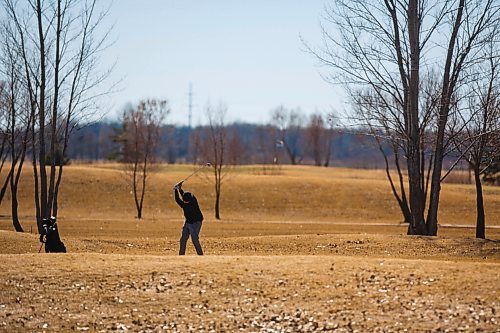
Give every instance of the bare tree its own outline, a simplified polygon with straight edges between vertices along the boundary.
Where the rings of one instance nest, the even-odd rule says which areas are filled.
[[[476,238],[485,238],[485,214],[481,176],[493,165],[500,155],[500,65],[499,50],[494,43],[490,43],[488,48],[485,47],[483,56],[486,61],[482,62],[470,69],[472,76],[481,73],[478,80],[471,83],[461,104],[456,104],[456,111],[451,114],[451,127],[453,146],[460,156],[468,163],[474,174],[476,190],[476,205],[477,209]]]
[[[0,81],[0,143],[0,175],[2,175],[2,171],[5,165],[6,161],[10,154],[8,140],[8,133],[10,126],[10,113],[8,87],[7,81]],[[0,74],[6,78],[8,77],[8,62],[4,52],[2,52],[2,57],[0,63]],[[0,205],[2,202],[7,188],[10,183],[11,172],[9,171],[6,178],[2,180],[2,186],[0,190]]]
[[[109,30],[100,31],[108,10],[101,11],[96,8],[96,0],[53,0],[49,1],[33,0],[23,4],[13,0],[2,0],[7,19],[6,27],[12,46],[20,56],[22,79],[32,120],[31,127],[32,145],[31,150],[34,178],[35,203],[38,226],[41,232],[41,219],[52,215],[57,216],[59,187],[62,179],[63,163],[56,164],[56,155],[66,156],[70,134],[80,121],[85,120],[97,110],[96,102],[98,97],[109,93],[111,88],[102,88],[112,68],[102,70],[102,66],[99,62],[100,56],[107,47]],[[49,167],[48,174],[45,166]]]
[[[325,126],[324,121],[322,115],[316,113],[311,115],[309,122],[305,130],[306,134],[307,145],[313,157],[316,166],[320,166],[322,163],[324,151],[323,143],[325,132]]]
[[[272,133],[271,135],[272,130],[271,126],[267,125],[260,125],[256,127],[256,131],[253,144],[257,148],[256,157],[256,162],[263,165],[263,169],[266,164],[272,164],[273,150],[275,146],[275,142],[272,142]]]
[[[491,164],[485,170],[484,168],[483,179],[484,181],[493,184],[500,185],[500,154],[495,155],[497,156],[493,155],[493,156]],[[493,146],[498,147],[500,146],[500,134],[499,136],[498,133],[492,138]]]
[[[496,39],[500,17],[500,3],[494,0],[480,1],[470,1],[460,0],[456,10],[454,21],[451,27],[451,31],[442,78],[440,98],[439,102],[436,141],[434,152],[434,164],[432,174],[431,187],[427,217],[427,233],[434,236],[437,232],[438,210],[442,177],[441,173],[447,145],[445,138],[446,126],[452,103],[452,98],[462,86],[467,86],[471,79],[467,70],[476,63],[484,46]]]
[[[234,165],[245,164],[246,160],[246,155],[245,145],[240,134],[237,129],[233,128],[229,128],[227,148],[227,164]]]
[[[5,29],[3,29],[3,42],[2,46],[4,56],[1,60],[7,79],[6,108],[9,119],[5,134],[8,140],[10,155],[10,170],[7,177],[10,185],[11,199],[11,207],[12,221],[14,228],[17,232],[23,232],[22,226],[19,220],[18,211],[18,200],[17,196],[18,190],[18,186],[24,164],[30,136],[30,124],[33,120],[29,111],[28,101],[26,91],[22,88],[20,62],[21,57],[17,53],[17,49],[11,45],[12,40]],[[1,192],[2,197],[5,192],[5,186]]]
[[[227,107],[221,103],[215,108],[208,106],[206,108],[206,113],[208,124],[202,146],[202,153],[206,161],[210,163],[213,171],[213,181],[215,193],[215,218],[220,220],[220,201],[222,185],[230,170],[230,166],[228,164],[228,149],[229,139],[225,122]]]
[[[445,132],[453,96],[471,77],[464,71],[478,60],[477,54],[487,40],[493,37],[494,28],[498,25],[500,4],[493,0],[482,1],[448,0],[432,3],[421,0],[411,0],[404,2],[389,0],[368,2],[360,0],[336,0],[335,5],[326,11],[325,23],[334,25],[338,35],[332,34],[324,24],[322,28],[324,44],[321,51],[310,50],[322,63],[332,69],[331,75],[324,77],[332,83],[343,85],[354,104],[368,96],[372,96],[381,112],[373,123],[369,117],[364,117],[370,124],[370,134],[375,135],[379,132],[380,123],[386,124],[396,136],[406,161],[409,189],[409,206],[411,218],[408,229],[408,234],[436,235],[442,164],[448,148]],[[422,105],[427,104],[422,92],[422,77],[434,77],[433,73],[439,77],[436,105],[422,112]],[[431,155],[424,159],[427,149],[423,149],[422,140],[428,140],[429,133],[433,135]],[[425,173],[428,169],[430,176],[430,195],[426,216],[426,188],[429,178]],[[446,45],[446,51],[442,51],[441,45]]]
[[[331,159],[332,149],[334,117],[331,114],[326,117],[319,113],[315,113],[310,116],[309,122],[305,129],[305,139],[308,148],[312,156],[316,166],[328,166]]]
[[[326,121],[328,128],[327,126],[326,133],[326,150],[325,159],[323,165],[324,167],[328,167],[330,164],[333,153],[333,143],[335,131],[334,133],[334,127],[336,123],[336,115],[332,112],[327,115],[327,119]]]
[[[365,133],[374,138],[374,142],[384,159],[386,175],[393,194],[400,208],[404,222],[409,223],[412,219],[406,188],[405,170],[402,159],[407,156],[407,136],[404,124],[404,111],[401,104],[382,92],[374,93],[369,90],[357,92],[353,97],[354,105],[354,114],[352,118],[366,129]],[[424,194],[423,205],[428,194],[430,171],[433,165],[432,148],[434,138],[429,128],[431,123],[435,120],[435,115],[437,107],[437,83],[433,77],[429,76],[422,81],[421,88],[421,98],[419,126],[420,130],[420,143],[419,147],[420,155],[420,185]],[[392,168],[395,168],[397,179],[393,179]]]
[[[167,101],[150,99],[150,100],[141,101],[136,108],[127,109],[123,114],[122,121],[122,129],[119,140],[121,144],[121,160],[125,165],[124,171],[132,189],[138,219],[142,219],[142,213],[148,178],[156,161],[156,150],[160,134],[160,129],[165,117],[169,112]]]
[[[294,109],[289,110],[283,106],[279,106],[271,112],[271,123],[278,128],[278,136],[277,140],[284,147],[292,165],[300,163],[303,157],[300,154],[300,148],[301,132],[303,121],[303,116],[299,109],[294,110]]]

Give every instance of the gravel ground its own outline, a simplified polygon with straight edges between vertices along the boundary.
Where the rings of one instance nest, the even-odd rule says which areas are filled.
[[[0,331],[11,332],[15,331],[56,332],[66,331],[199,332],[368,332],[438,331],[445,332],[499,332],[499,310],[500,263],[467,261],[419,260],[329,255],[325,256],[215,256],[195,257],[77,253],[52,255],[42,254],[0,255],[0,279],[1,283],[0,304]]]

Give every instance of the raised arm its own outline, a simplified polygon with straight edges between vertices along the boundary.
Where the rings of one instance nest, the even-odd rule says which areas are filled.
[[[181,196],[182,196],[184,192],[181,187],[177,186],[175,186],[174,189],[175,196],[175,200],[180,207],[182,208],[186,205],[185,204],[180,197]]]

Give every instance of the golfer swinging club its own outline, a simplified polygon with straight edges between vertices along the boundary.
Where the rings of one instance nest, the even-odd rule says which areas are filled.
[[[196,198],[192,193],[182,191],[182,185],[183,181],[182,181],[174,186],[175,200],[177,203],[183,210],[185,218],[185,222],[183,226],[180,241],[179,255],[185,255],[187,241],[190,235],[198,256],[199,255],[203,255],[203,251],[199,241],[199,235],[202,225],[203,215],[200,209]]]

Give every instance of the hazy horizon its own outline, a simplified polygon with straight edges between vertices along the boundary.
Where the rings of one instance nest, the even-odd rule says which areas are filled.
[[[168,100],[172,110],[166,122],[183,125],[188,123],[188,98],[189,84],[193,85],[193,126],[205,122],[203,111],[207,103],[216,104],[221,101],[228,106],[228,122],[264,123],[270,120],[270,110],[280,105],[292,108],[300,108],[306,115],[316,111],[323,112],[341,108],[341,93],[322,79],[315,59],[305,51],[300,36],[312,45],[319,45],[321,36],[319,22],[326,0],[302,1],[246,1],[237,3],[226,0],[220,0],[207,2],[198,0],[179,1],[169,0],[152,0],[145,2],[130,0],[112,2],[107,25],[114,25],[112,36],[115,42],[105,53],[103,63],[117,62],[111,79],[122,79],[121,91],[108,96],[105,102],[110,108],[107,117],[116,119],[127,103],[136,104],[141,98],[164,98]]]

